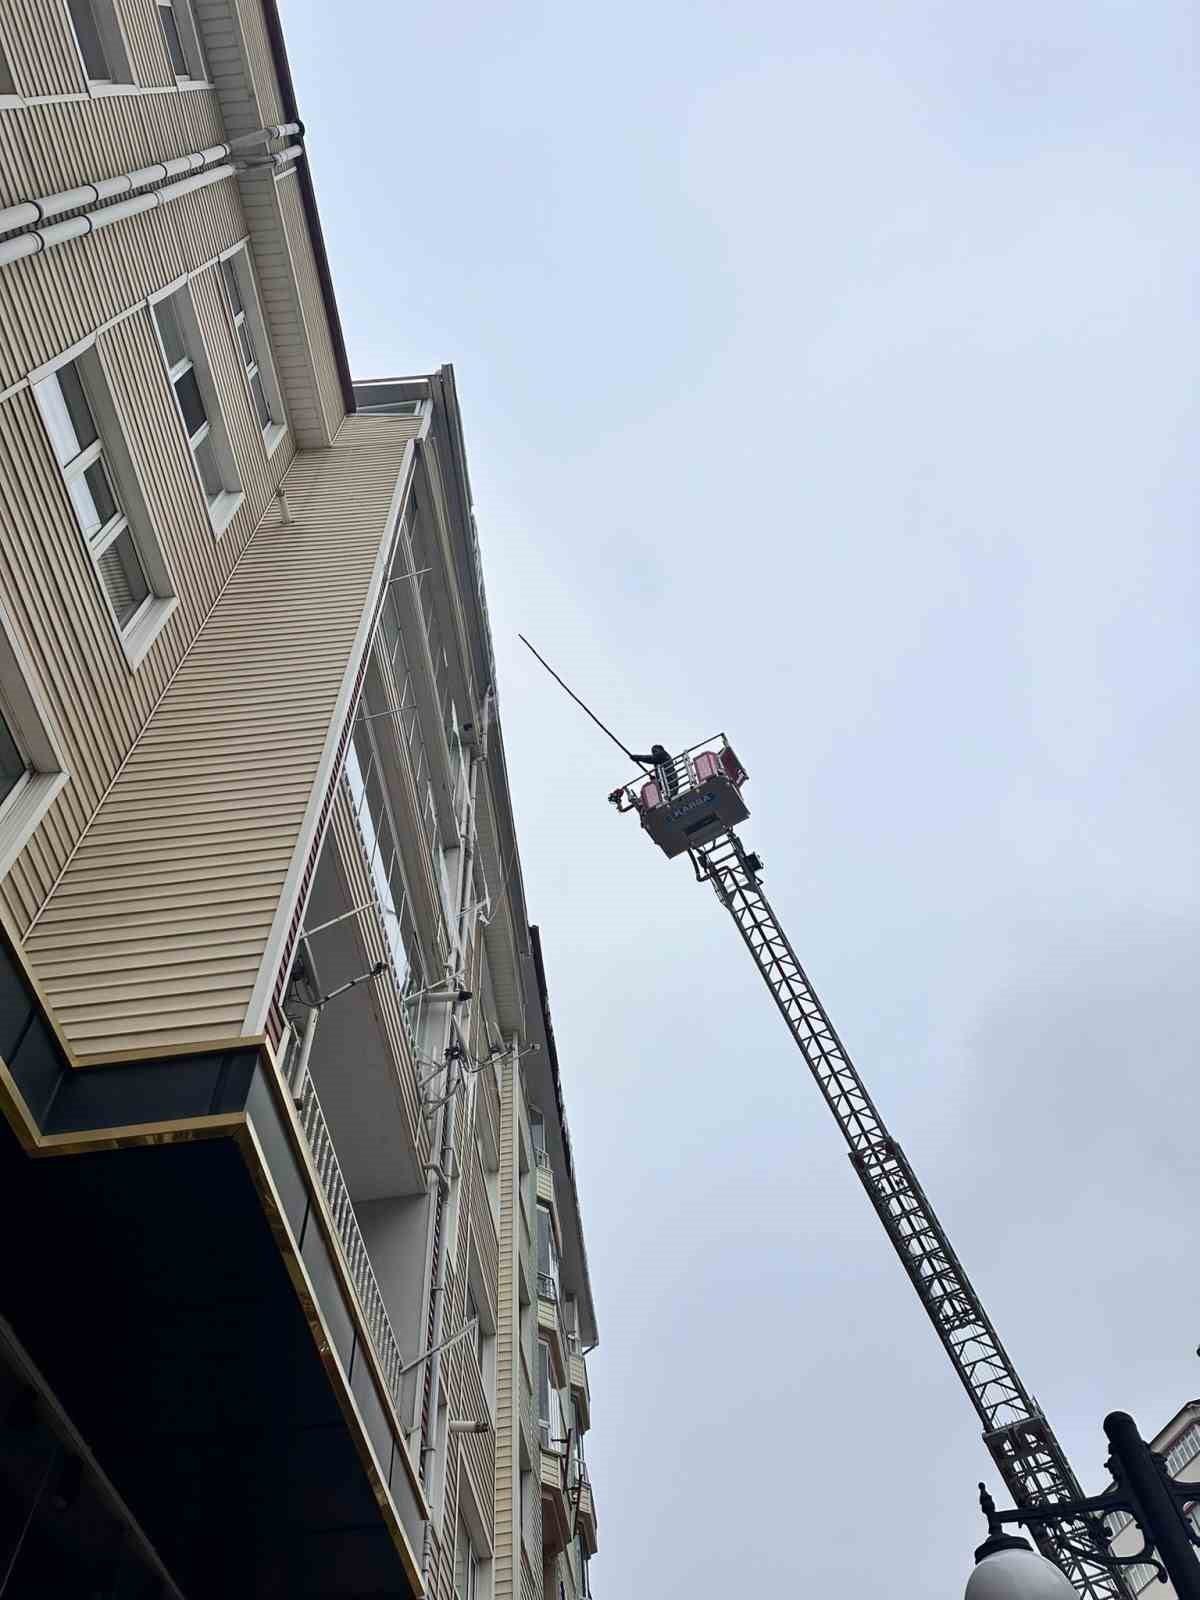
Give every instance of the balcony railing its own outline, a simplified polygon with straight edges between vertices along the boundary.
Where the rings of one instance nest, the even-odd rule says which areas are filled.
[[[539,1299],[543,1299],[557,1304],[558,1298],[558,1286],[554,1278],[551,1274],[538,1271],[537,1276],[537,1287]]]
[[[402,1358],[341,1171],[312,1080],[308,1077],[299,1090],[299,1117],[364,1317],[392,1399],[398,1406],[400,1397]]]
[[[540,1167],[548,1170],[552,1170],[552,1165],[551,1158],[548,1151],[544,1149],[535,1149],[536,1164]]]

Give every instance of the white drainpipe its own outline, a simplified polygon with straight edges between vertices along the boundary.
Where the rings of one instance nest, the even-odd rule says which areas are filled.
[[[132,198],[44,228],[39,228],[0,243],[0,266],[54,248],[71,239],[94,232],[137,214],[168,203],[184,195],[215,183],[236,172],[232,164],[222,164]]]
[[[300,123],[290,123],[256,130],[227,143],[209,147],[110,178],[94,180],[76,188],[22,201],[15,205],[0,210],[0,234],[43,221],[62,213],[128,193],[151,184],[161,184],[166,179],[207,167],[255,144],[285,137],[300,131]]]

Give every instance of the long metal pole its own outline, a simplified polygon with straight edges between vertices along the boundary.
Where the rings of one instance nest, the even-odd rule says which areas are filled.
[[[1180,1600],[1200,1600],[1200,1561],[1192,1544],[1183,1515],[1166,1484],[1158,1462],[1129,1414],[1118,1411],[1106,1416],[1103,1426],[1126,1486],[1139,1510],[1139,1521],[1167,1571]]]

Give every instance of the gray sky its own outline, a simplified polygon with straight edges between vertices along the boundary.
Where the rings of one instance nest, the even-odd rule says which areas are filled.
[[[860,1190],[835,1130],[724,912],[604,801],[626,766],[515,643],[521,627],[634,746],[727,730],[750,771],[748,842],[765,857],[767,890],[1020,1367],[1088,1486],[1099,1486],[1104,1412],[1126,1407],[1151,1431],[1200,1389],[1195,975],[1200,949],[1196,894],[1197,317],[1196,8],[1187,0],[777,3],[399,4],[286,0],[285,23],[355,372],[367,377],[456,365],[481,528],[529,904],[542,926],[601,1327],[589,1448],[600,1526],[596,1598],[899,1593],[958,1598],[980,1530],[973,1484],[990,1470],[972,1414]]]

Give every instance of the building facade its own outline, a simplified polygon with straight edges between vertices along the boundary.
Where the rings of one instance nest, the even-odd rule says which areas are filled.
[[[597,1335],[541,940],[526,909],[454,371],[355,384],[349,372],[275,0],[0,0],[0,1186],[10,1223],[0,1286],[0,1564],[11,1594],[577,1599],[588,1594],[598,1524],[585,1453],[591,1418],[586,1356]]]
[[[1200,1536],[1200,1400],[1191,1400],[1149,1441],[1152,1449],[1162,1457],[1169,1476],[1180,1483],[1197,1483],[1197,1500],[1187,1513]],[[1174,1600],[1176,1591],[1168,1579],[1160,1581],[1158,1570],[1148,1562],[1135,1562],[1123,1569],[1131,1591],[1135,1596],[1153,1596],[1153,1600]],[[1141,1532],[1128,1513],[1124,1512],[1107,1517],[1113,1553],[1129,1558],[1136,1555],[1144,1547]]]

